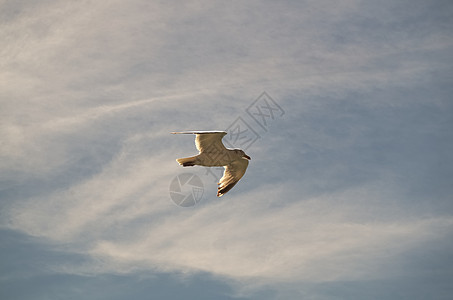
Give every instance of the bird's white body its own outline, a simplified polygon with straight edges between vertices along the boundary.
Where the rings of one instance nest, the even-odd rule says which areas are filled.
[[[236,149],[226,149],[226,151],[218,152],[219,151],[206,152],[202,152],[195,157],[195,165],[210,167],[222,167],[228,165],[237,160],[242,158],[243,155],[240,153],[238,153]]]

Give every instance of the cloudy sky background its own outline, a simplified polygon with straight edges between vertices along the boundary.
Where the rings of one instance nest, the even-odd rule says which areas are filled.
[[[236,1],[187,1],[173,2],[136,0],[124,1],[6,1],[0,1],[0,193],[1,259],[0,294],[3,299],[291,299],[451,299],[453,271],[453,100],[453,4],[449,1]],[[252,159],[244,179],[224,197],[216,199],[216,182],[200,167],[182,169],[174,159],[196,153],[192,136],[170,136],[169,131],[225,129],[240,116],[262,136],[246,152]],[[205,187],[203,200],[193,208],[180,208],[170,200],[169,187],[172,178],[189,170],[201,178]],[[286,111],[263,131],[244,111],[264,90]]]

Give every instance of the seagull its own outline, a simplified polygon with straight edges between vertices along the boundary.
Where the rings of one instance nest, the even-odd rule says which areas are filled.
[[[222,166],[225,168],[224,173],[218,184],[218,188],[217,197],[220,197],[232,189],[243,176],[245,173],[251,158],[241,149],[227,149],[222,142],[222,138],[228,133],[224,131],[187,131],[183,132],[172,132],[172,134],[196,134],[195,144],[199,154],[191,157],[175,159],[177,162],[184,167],[196,165],[210,167],[218,167]]]

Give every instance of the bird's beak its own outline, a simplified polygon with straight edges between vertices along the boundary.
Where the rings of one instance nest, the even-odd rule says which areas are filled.
[[[248,155],[245,155],[242,157],[248,160],[252,160],[251,159]]]

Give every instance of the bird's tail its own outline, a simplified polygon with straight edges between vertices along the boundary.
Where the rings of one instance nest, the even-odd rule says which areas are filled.
[[[175,160],[181,165],[185,167],[188,166],[194,166],[196,163],[196,156],[192,156],[194,157],[180,158]]]

